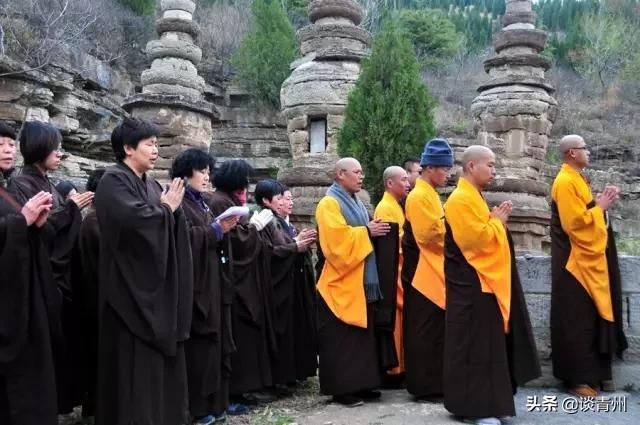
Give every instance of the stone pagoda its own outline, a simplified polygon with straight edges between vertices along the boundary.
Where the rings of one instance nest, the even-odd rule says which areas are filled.
[[[125,100],[123,108],[135,117],[152,121],[160,127],[159,146],[159,156],[153,176],[162,180],[168,178],[168,170],[174,157],[186,148],[195,147],[208,152],[212,137],[212,120],[217,120],[218,115],[212,104],[203,100],[205,85],[203,78],[199,76],[196,66],[202,58],[202,51],[195,43],[199,33],[199,27],[192,17],[197,5],[191,0],[160,0],[160,15],[156,22],[156,30],[161,39],[150,41],[146,47],[147,56],[152,60],[151,67],[141,73],[142,92]]]
[[[333,180],[333,167],[338,158],[337,151],[337,135],[343,121],[343,116],[349,93],[354,86],[360,72],[360,62],[368,53],[371,36],[367,31],[359,27],[363,17],[362,7],[354,0],[311,0],[309,7],[309,19],[311,23],[297,32],[302,58],[291,64],[292,73],[283,84],[281,90],[282,111],[287,121],[287,129],[292,155],[292,167],[280,169],[278,178],[291,187],[296,202],[294,220],[308,223],[315,212],[315,206]]]
[[[540,54],[545,45],[547,34],[535,28],[536,15],[532,10],[531,0],[506,0],[506,12],[503,18],[503,29],[496,34],[494,41],[495,54],[483,62],[490,79],[478,88],[479,95],[474,99],[471,107],[478,143],[489,146],[496,154],[498,178],[486,194],[489,205],[495,205],[504,200],[511,199],[515,205],[509,224],[518,252],[541,252],[547,236],[550,213],[548,201],[549,186],[541,174],[544,165],[549,138],[557,110],[557,102],[552,96],[554,89],[545,78],[545,73],[551,66],[550,60]]]

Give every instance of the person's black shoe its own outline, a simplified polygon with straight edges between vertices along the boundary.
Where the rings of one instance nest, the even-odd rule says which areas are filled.
[[[360,398],[354,395],[342,395],[338,396],[333,396],[333,402],[340,404],[346,407],[355,407],[363,405],[364,401]]]
[[[355,393],[355,396],[360,398],[365,401],[372,401],[380,399],[381,395],[381,392],[376,390],[367,390]]]
[[[400,374],[388,374],[383,377],[383,381],[382,386],[383,389],[405,389],[405,381],[404,383],[405,373]]]

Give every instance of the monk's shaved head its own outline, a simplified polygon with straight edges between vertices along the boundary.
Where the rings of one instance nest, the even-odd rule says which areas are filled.
[[[584,140],[581,136],[577,135],[565,135],[560,141],[559,147],[560,153],[564,155],[571,149],[583,146],[585,144]]]
[[[400,178],[401,177],[407,174],[407,173],[404,168],[403,168],[399,166],[389,166],[384,170],[383,175],[383,182],[385,182],[389,179],[396,177]]]
[[[336,175],[341,171],[345,170],[349,170],[353,168],[359,168],[361,167],[359,162],[357,159],[350,157],[346,157],[338,160],[335,165],[335,171]]]
[[[346,157],[337,161],[335,167],[335,181],[347,191],[353,194],[361,190],[364,177],[364,174],[361,165],[357,159],[350,157]]]
[[[494,155],[491,149],[485,146],[481,145],[472,145],[464,150],[463,155],[462,162],[463,170],[467,169],[470,162],[475,161],[486,159],[494,157]]]

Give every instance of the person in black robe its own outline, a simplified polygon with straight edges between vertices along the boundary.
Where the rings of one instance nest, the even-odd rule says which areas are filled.
[[[261,207],[271,210],[274,216],[262,234],[270,250],[270,282],[273,288],[273,319],[278,351],[277,356],[272,359],[273,371],[273,380],[276,394],[285,395],[291,393],[284,385],[294,385],[296,381],[294,325],[294,306],[295,266],[299,253],[307,250],[310,245],[315,242],[315,231],[307,230],[294,237],[289,234],[288,225],[280,215],[282,211],[284,188],[279,182],[270,179],[259,181],[256,186],[254,196],[257,204]]]
[[[216,220],[203,198],[203,193],[210,187],[209,176],[214,167],[214,159],[208,154],[198,149],[192,148],[183,152],[174,159],[171,171],[171,177],[188,179],[182,206],[189,228],[194,271],[194,293],[193,312],[190,338],[185,345],[189,391],[189,408],[195,424],[207,425],[223,419],[228,403],[228,380],[222,380],[222,369],[223,353],[230,348],[223,346],[230,338],[223,338],[223,310],[222,283],[219,251],[224,235],[237,224],[238,216],[233,216],[223,220]]]
[[[52,235],[47,238],[51,264],[55,282],[62,298],[61,322],[61,332],[54,336],[53,340],[57,374],[59,413],[70,413],[73,407],[81,403],[81,384],[76,365],[82,349],[79,337],[79,324],[75,312],[71,277],[73,265],[72,259],[82,219],[80,210],[88,206],[93,198],[93,192],[72,195],[67,199],[60,194],[49,179],[47,173],[58,168],[62,159],[61,143],[62,139],[60,132],[49,124],[38,122],[26,122],[20,136],[20,149],[25,164],[21,173],[11,179],[8,189],[19,203],[23,204],[41,190],[53,194],[54,206],[49,215],[47,230]]]
[[[293,304],[294,346],[295,370],[296,379],[301,381],[317,375],[318,361],[316,310],[316,304],[315,273],[311,248],[297,254],[294,267]],[[293,211],[293,198],[290,189],[284,186],[282,208],[278,216],[278,220],[290,239],[295,239],[298,233],[295,227],[288,221]],[[317,242],[317,232],[311,228],[313,234]]]
[[[0,123],[0,271],[0,370],[0,423],[4,425],[57,425],[57,404],[54,362],[51,346],[51,328],[58,320],[58,301],[48,256],[42,240],[42,227],[46,222],[53,201],[51,193],[39,192],[21,206],[5,188],[5,174],[12,170],[16,156],[15,135],[12,129]]]
[[[89,208],[81,224],[73,261],[72,276],[73,307],[79,324],[79,338],[81,349],[79,350],[80,362],[75,367],[80,371],[82,400],[82,417],[95,417],[97,374],[98,344],[99,339],[98,312],[99,250],[100,235],[95,207],[93,203]],[[105,172],[105,168],[99,168],[92,171],[86,185],[86,191],[95,193],[101,178]]]
[[[251,397],[246,397],[247,393],[259,391],[273,385],[271,359],[277,352],[273,322],[271,314],[272,294],[269,278],[269,254],[260,234],[270,221],[273,215],[270,211],[266,210],[259,214],[255,214],[250,218],[241,218],[237,226],[225,235],[222,245],[223,302],[230,307],[233,334],[236,350],[233,354],[229,353],[230,364],[224,368],[230,375],[229,391],[231,402],[228,413],[235,414],[246,411],[246,405],[257,402]],[[251,167],[241,159],[224,162],[215,172],[214,177],[215,192],[205,195],[205,200],[214,216],[218,216],[232,206],[246,206]]]
[[[146,173],[153,169],[158,156],[157,127],[149,122],[127,117],[112,131],[111,142],[117,164],[108,168],[101,180],[96,195],[95,204],[100,232],[99,331],[98,377],[96,425],[181,425],[187,422],[187,386],[184,344],[189,337],[193,302],[193,269],[187,222],[180,206],[184,193],[183,180],[174,178],[163,193],[162,186]]]

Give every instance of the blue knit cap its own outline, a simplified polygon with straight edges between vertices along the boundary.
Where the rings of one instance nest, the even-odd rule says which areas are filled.
[[[452,167],[454,163],[452,150],[447,141],[443,139],[433,139],[425,145],[424,151],[421,157],[420,165],[423,166]]]

